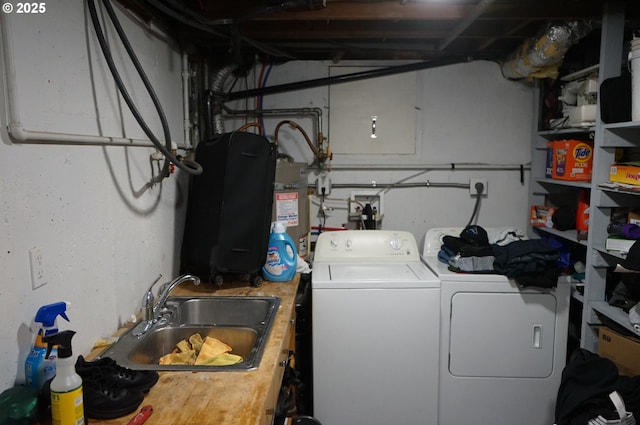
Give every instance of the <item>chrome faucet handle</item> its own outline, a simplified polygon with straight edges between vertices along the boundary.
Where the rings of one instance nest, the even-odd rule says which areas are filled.
[[[143,315],[142,319],[146,321],[150,321],[154,319],[154,315],[153,311],[155,298],[152,290],[156,283],[162,278],[162,274],[159,275],[148,288],[143,297],[142,304],[142,315]]]
[[[154,303],[155,299],[152,288],[160,279],[163,276],[160,274],[156,280],[152,283],[145,293],[143,300],[143,318],[144,324],[143,329],[135,333],[134,336],[141,337],[159,321],[164,320],[158,317],[166,311],[167,311],[165,304],[171,291],[176,287],[185,281],[192,280],[196,286],[200,284],[200,278],[196,276],[188,274],[182,275],[167,283],[163,284],[158,293],[158,301]]]
[[[176,278],[167,284],[164,284],[159,292],[158,296],[158,300],[153,308],[154,317],[159,310],[163,309],[166,301],[173,289],[185,281],[192,280],[196,286],[200,284],[200,278],[196,276],[189,274],[185,274]]]

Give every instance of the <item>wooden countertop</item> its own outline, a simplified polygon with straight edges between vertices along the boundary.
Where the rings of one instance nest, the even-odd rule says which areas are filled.
[[[117,419],[107,420],[97,420],[89,418],[89,425],[126,425],[139,411],[143,405],[153,405],[153,413],[144,425],[260,425],[264,419],[275,373],[281,373],[282,367],[278,364],[283,350],[289,345],[285,338],[295,308],[296,294],[299,282],[299,274],[291,282],[264,282],[262,286],[257,288],[253,287],[247,282],[226,283],[220,287],[207,283],[196,286],[189,282],[181,285],[173,291],[172,295],[191,296],[280,296],[281,302],[258,369],[250,371],[208,372],[185,372],[159,371],[160,379],[147,395],[137,411]]]

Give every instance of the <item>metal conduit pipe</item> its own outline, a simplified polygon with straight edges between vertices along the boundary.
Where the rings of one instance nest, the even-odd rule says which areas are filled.
[[[341,75],[279,85],[239,91],[230,93],[226,98],[227,101],[235,100],[297,90],[324,86],[334,84],[343,83],[367,79],[433,68],[460,63],[469,61],[461,58],[448,58],[424,62],[420,62],[397,66],[376,69]]]
[[[223,89],[225,81],[235,69],[235,65],[230,64],[223,67],[214,72],[212,76],[211,90],[210,91],[211,95],[210,104],[208,102],[207,106],[211,110],[207,110],[208,116],[212,117],[212,126],[208,129],[213,130],[213,134],[222,134],[225,132],[224,125],[224,118],[222,113],[224,101],[223,96]]]
[[[432,182],[428,181],[421,182],[392,184],[386,185],[382,184],[362,183],[332,183],[331,188],[351,188],[374,189],[378,189],[383,190],[389,188],[417,188],[422,187],[455,188],[468,188],[471,186],[467,183],[454,183],[448,182],[444,183]],[[309,187],[315,188],[315,184],[310,184]]]
[[[261,109],[247,110],[233,110],[223,105],[224,112],[229,116],[297,116],[312,115],[314,118],[316,129],[319,139],[322,138],[322,109],[318,107],[290,108],[269,109],[259,110]],[[313,153],[315,158],[322,162],[323,159],[323,154],[320,150],[320,148],[313,145],[306,133],[300,126],[295,123],[292,124],[303,134],[306,141]],[[276,128],[275,133],[275,141],[277,145],[277,133],[279,128],[284,122],[280,122]]]
[[[318,132],[322,129],[322,109],[317,107],[311,108],[306,107],[302,108],[289,108],[267,109],[241,110],[233,110],[225,106],[223,106],[224,111],[227,116],[250,116],[254,117],[265,116],[277,117],[278,116],[291,116],[298,117],[308,115],[312,115],[314,118],[314,123]]]
[[[311,115],[315,117],[317,131],[322,131],[322,109],[318,107],[289,108],[267,109],[240,110],[236,110],[223,106],[224,113],[230,116],[254,116],[252,117],[261,116],[298,116]]]
[[[471,171],[478,170],[501,171],[521,171],[530,170],[530,164],[510,164],[458,163],[450,163],[452,164],[397,165],[332,165],[332,171],[360,171],[367,170],[378,171],[385,170],[392,171],[396,170],[419,171],[439,171],[443,170],[447,171]]]

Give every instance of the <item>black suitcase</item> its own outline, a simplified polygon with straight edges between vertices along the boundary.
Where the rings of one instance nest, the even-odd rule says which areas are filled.
[[[260,286],[262,282],[261,270],[266,259],[272,214],[277,151],[276,146],[263,136],[245,132],[232,132],[214,136],[210,140],[201,141],[196,148],[195,160],[203,166],[203,174],[191,176],[181,255],[181,272],[194,274],[205,280],[221,285],[224,280],[223,274],[248,275],[252,285]]]

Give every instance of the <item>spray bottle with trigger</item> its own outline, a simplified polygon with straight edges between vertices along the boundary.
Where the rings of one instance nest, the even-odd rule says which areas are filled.
[[[35,322],[40,323],[40,327],[36,336],[34,344],[25,362],[25,377],[27,385],[40,389],[44,383],[56,375],[56,366],[55,359],[57,356],[57,350],[55,346],[52,349],[51,357],[47,358],[46,354],[47,346],[43,339],[45,336],[57,333],[58,329],[56,321],[57,317],[60,316],[69,322],[69,319],[66,314],[66,310],[69,305],[65,302],[58,302],[40,307],[35,318]]]
[[[71,341],[76,332],[71,330],[66,330],[61,332],[45,336],[43,340],[47,345],[46,357],[48,358],[51,351],[56,344],[58,347],[58,356],[56,360],[56,374],[50,385],[52,423],[58,425],[85,425],[82,378],[76,373],[75,366],[75,360],[72,356],[72,346]]]

